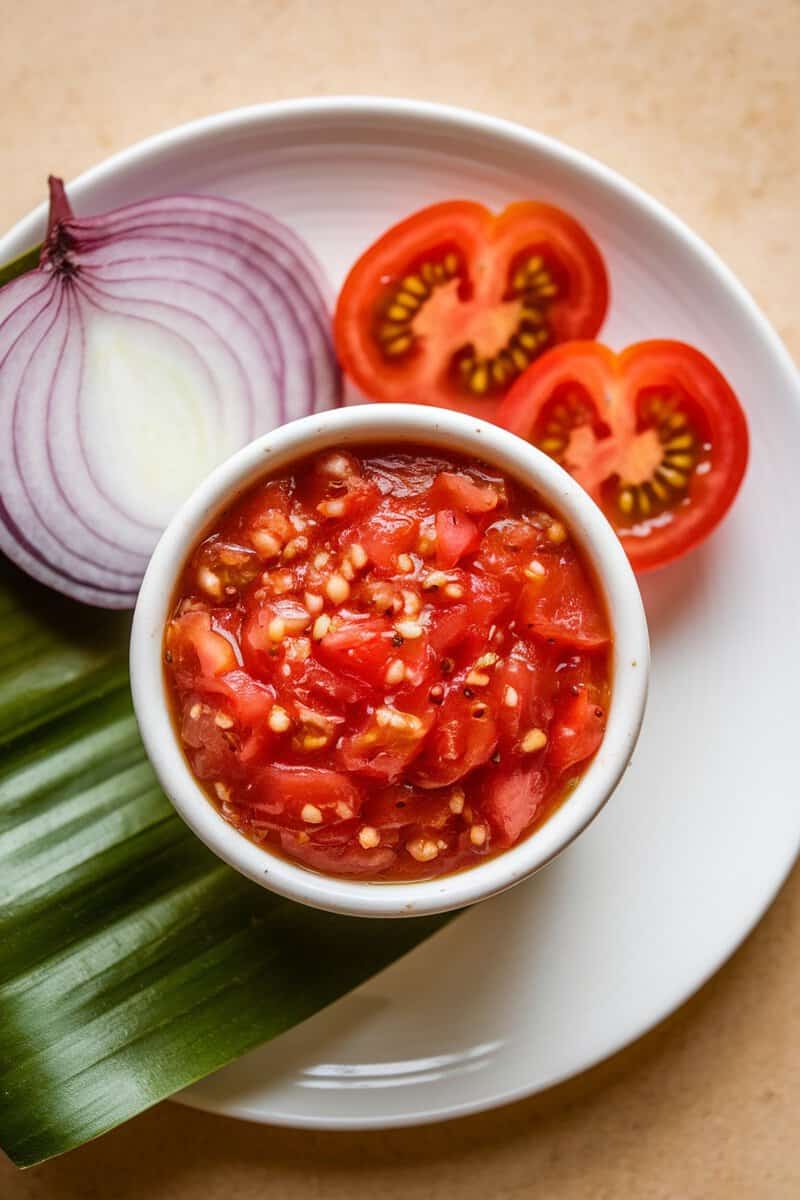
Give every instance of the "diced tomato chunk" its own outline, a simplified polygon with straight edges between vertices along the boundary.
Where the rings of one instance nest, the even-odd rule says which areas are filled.
[[[453,819],[453,812],[449,805],[450,795],[448,791],[426,793],[406,786],[395,785],[373,794],[366,799],[362,811],[362,818],[367,825],[384,831],[417,825],[430,829],[441,829]]]
[[[212,678],[236,669],[238,664],[233,645],[223,634],[213,630],[210,613],[202,611],[190,611],[171,620],[167,628],[166,645],[176,672],[189,672],[194,671],[203,676]]]
[[[361,524],[356,536],[358,541],[363,547],[370,561],[378,567],[387,570],[395,570],[397,555],[411,551],[416,544],[418,536],[419,519],[403,511],[394,511],[389,507],[383,505]]]
[[[282,652],[275,661],[274,676],[279,697],[287,703],[294,699],[311,708],[322,708],[343,713],[351,708],[361,709],[370,697],[370,688],[364,681],[331,670],[315,658],[301,659],[290,659]]]
[[[377,687],[383,683],[388,662],[392,655],[392,627],[386,619],[365,619],[354,616],[325,635],[319,643],[318,652],[321,661],[332,668],[354,674]]]
[[[212,536],[202,543],[193,558],[199,590],[214,600],[229,603],[231,594],[243,590],[259,575],[262,565],[260,558],[251,547],[241,545]]]
[[[383,830],[397,829],[411,824],[413,819],[410,812],[410,803],[416,794],[408,785],[392,785],[373,792],[366,797],[362,811],[364,822],[371,827]]]
[[[443,506],[454,508],[469,514],[484,514],[496,508],[499,502],[498,492],[492,487],[477,484],[466,475],[459,473],[443,472],[438,475],[432,491],[434,502],[441,502]]]
[[[264,767],[253,781],[248,793],[248,803],[256,819],[260,816],[283,820],[306,827],[350,819],[358,813],[361,803],[361,794],[348,775],[323,768],[272,763]]]
[[[552,642],[591,649],[606,646],[609,640],[609,631],[604,615],[594,596],[583,568],[575,559],[542,564],[544,572],[541,578],[526,584],[521,593],[518,612],[521,623],[532,634]]]
[[[474,621],[487,629],[493,624],[510,615],[510,611],[513,601],[513,595],[509,589],[507,580],[500,581],[488,575],[476,572],[470,579],[469,603]]]
[[[553,667],[543,648],[534,645],[522,646],[516,648],[514,654],[500,662],[493,673],[491,687],[492,700],[495,708],[499,740],[504,751],[517,749],[521,735],[533,728],[547,728],[553,714]]]
[[[524,569],[536,553],[542,534],[536,524],[509,516],[493,521],[485,530],[476,558],[483,572],[503,582],[504,586],[516,596],[525,580]]]
[[[466,604],[458,604],[451,607],[441,608],[432,614],[429,628],[428,639],[431,646],[438,655],[445,655],[455,645],[460,644],[473,627],[470,610]]]
[[[552,769],[562,773],[583,762],[596,752],[602,740],[605,727],[605,710],[595,703],[585,688],[579,690],[576,696],[570,695],[562,702],[556,714],[551,731],[547,760]]]
[[[208,703],[207,697],[197,692],[187,694],[184,700],[181,717],[181,738],[195,774],[201,779],[210,781],[229,780],[239,780],[242,776],[242,767],[239,759],[237,739],[217,723],[218,709]]]
[[[442,509],[437,512],[435,521],[437,562],[442,569],[453,568],[463,557],[476,549],[480,540],[480,530],[476,523],[462,512],[454,509]]]
[[[522,833],[532,825],[543,806],[548,784],[548,774],[540,768],[518,767],[510,770],[503,767],[497,767],[485,775],[481,791],[481,811],[490,824],[497,847],[510,847],[518,841]]]
[[[391,623],[385,618],[363,618],[354,616],[323,637],[319,643],[318,652],[321,661],[333,669],[357,676],[374,687],[394,691],[402,686],[411,687],[418,686],[426,677],[430,662],[427,638],[421,637],[407,641],[395,632]],[[391,662],[402,664],[402,674],[395,679],[387,673]]]
[[[325,873],[348,876],[360,876],[375,878],[392,867],[397,857],[396,850],[387,846],[381,846],[371,849],[363,849],[357,841],[342,845],[319,844],[313,837],[306,843],[288,831],[281,833],[281,844],[284,852],[313,869]]]
[[[274,694],[266,685],[255,679],[242,669],[227,673],[217,678],[203,681],[204,690],[208,693],[215,693],[224,698],[226,710],[243,726],[250,729],[256,728],[267,720],[274,701]]]
[[[420,786],[426,788],[443,787],[458,782],[472,770],[488,761],[497,743],[497,730],[494,716],[484,701],[465,696],[461,688],[453,687],[449,691],[437,714],[436,723],[426,741],[425,751],[415,765],[410,777]]]
[[[363,728],[342,740],[337,757],[346,770],[369,778],[395,782],[413,759],[419,754],[433,719],[432,712],[421,716],[384,706],[374,712]]]
[[[309,511],[317,520],[340,522],[362,516],[373,508],[380,498],[380,494],[374,482],[364,476],[359,462],[351,455],[342,451],[335,451],[319,457],[311,471],[306,474],[301,483],[300,494]]]

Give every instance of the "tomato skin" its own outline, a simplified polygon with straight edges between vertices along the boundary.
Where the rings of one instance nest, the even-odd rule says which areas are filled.
[[[496,216],[481,204],[456,200],[426,207],[388,230],[359,259],[348,274],[339,297],[334,322],[336,352],[346,372],[370,399],[422,403],[454,408],[493,420],[501,394],[476,396],[464,387],[450,367],[453,356],[464,344],[472,344],[486,324],[486,314],[501,307],[508,294],[509,278],[518,256],[534,246],[552,260],[559,282],[556,297],[547,299],[545,322],[551,343],[595,335],[602,323],[608,304],[608,279],[600,252],[585,230],[568,214],[553,206],[531,201],[513,203]],[[376,310],[423,259],[439,256],[444,248],[456,254],[462,264],[462,279],[433,329],[426,329],[414,351],[401,362],[387,359],[375,334]]]
[[[665,565],[697,546],[714,530],[730,508],[743,479],[749,455],[749,438],[745,414],[733,390],[712,362],[697,349],[678,341],[654,340],[635,343],[619,354],[596,342],[574,341],[550,350],[518,378],[498,410],[497,422],[526,440],[541,441],[540,425],[559,390],[576,386],[593,411],[594,431],[586,424],[583,445],[576,438],[567,446],[563,463],[600,505],[617,531],[636,572],[644,572]],[[701,450],[703,471],[692,470],[685,503],[678,496],[660,521],[626,519],[607,497],[608,482],[618,477],[641,431],[641,397],[661,389],[679,395],[697,428],[696,442],[706,441]]]

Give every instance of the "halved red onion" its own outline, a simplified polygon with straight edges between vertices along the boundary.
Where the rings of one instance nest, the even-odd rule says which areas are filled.
[[[34,578],[83,602],[111,608],[132,607],[153,546],[175,508],[210,469],[252,438],[289,419],[334,406],[341,401],[341,383],[330,336],[329,293],[320,266],[307,246],[281,222],[246,205],[217,197],[176,195],[135,203],[99,216],[74,218],[60,180],[51,178],[50,221],[38,269],[7,284],[0,292],[0,549]]]

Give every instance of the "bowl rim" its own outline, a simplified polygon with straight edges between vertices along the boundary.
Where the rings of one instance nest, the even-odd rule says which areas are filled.
[[[499,427],[458,412],[414,404],[365,404],[333,409],[293,421],[252,441],[213,470],[199,485],[172,518],[155,548],[143,580],[133,619],[130,650],[131,687],[135,712],[147,753],[164,790],[178,813],[209,849],[248,878],[285,897],[327,911],[359,916],[392,917],[427,915],[460,908],[503,891],[535,873],[565,849],[597,815],[615,789],[630,761],[644,715],[649,667],[649,643],[644,609],[635,577],[617,536],[596,504],[558,464],[525,441]],[[485,459],[537,491],[563,518],[592,566],[606,602],[613,635],[612,690],[605,735],[600,748],[571,795],[539,829],[512,848],[463,871],[429,880],[404,883],[365,882],[320,874],[275,855],[250,841],[219,814],[189,769],[172,723],[162,659],[163,631],[177,576],[197,538],[239,493],[258,480],[326,447],[372,443],[436,445]]]

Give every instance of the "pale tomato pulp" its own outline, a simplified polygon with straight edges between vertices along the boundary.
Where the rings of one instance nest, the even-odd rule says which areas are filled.
[[[392,452],[366,448],[322,453],[254,487],[223,514],[191,554],[181,577],[165,635],[164,654],[179,734],[192,770],[226,819],[253,840],[316,871],[371,880],[414,880],[462,869],[512,846],[539,825],[575,784],[603,739],[610,684],[610,633],[601,596],[564,523],[533,495],[491,467],[421,447]]]

